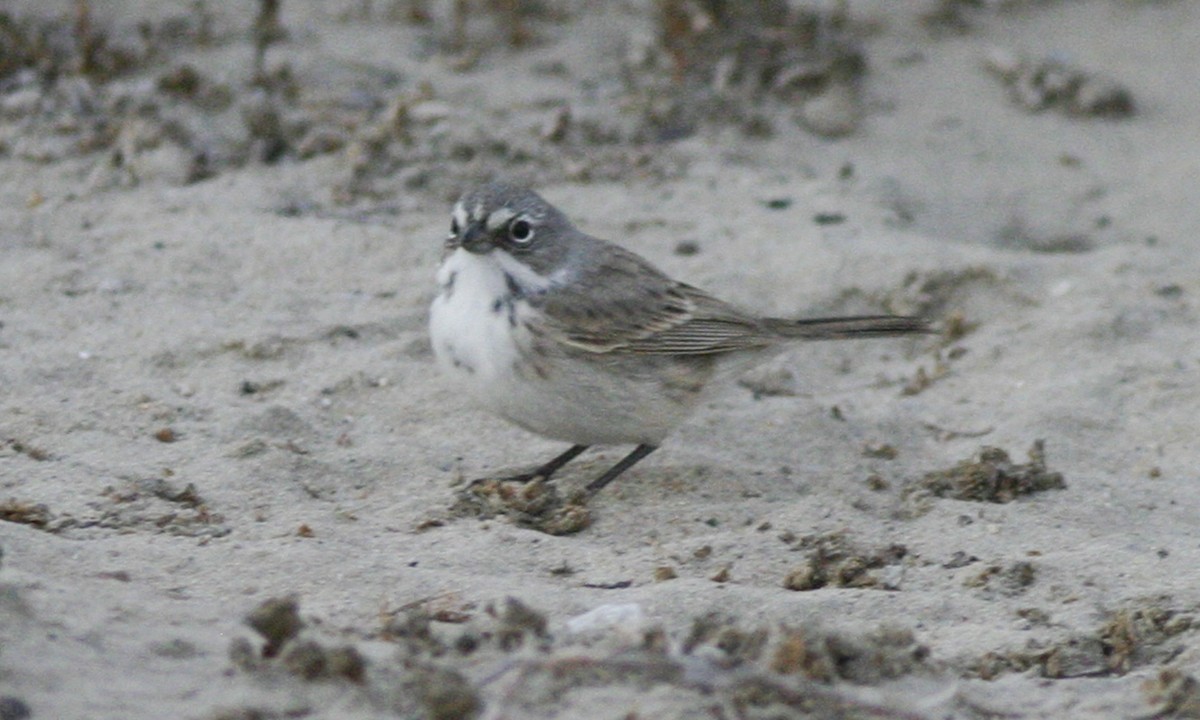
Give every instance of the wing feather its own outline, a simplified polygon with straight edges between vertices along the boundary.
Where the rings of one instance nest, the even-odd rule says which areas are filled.
[[[626,352],[642,354],[706,355],[768,345],[773,334],[763,328],[759,321],[696,288],[673,280],[639,257],[614,245],[607,245],[606,252],[596,253],[580,274],[552,291],[530,300],[544,313],[547,327],[541,328],[563,344],[576,349],[596,353]]]

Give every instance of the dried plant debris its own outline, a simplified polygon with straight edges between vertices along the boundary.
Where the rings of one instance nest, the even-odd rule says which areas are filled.
[[[926,665],[930,654],[929,648],[918,642],[912,632],[904,628],[884,627],[873,632],[857,635],[821,632],[803,628],[785,628],[775,646],[770,663],[771,669],[782,674],[798,673],[821,682],[844,680],[860,684],[873,685],[922,670],[932,670]]]
[[[1126,118],[1135,114],[1135,106],[1131,91],[1114,80],[1076,68],[1056,58],[1029,59],[1004,50],[994,50],[986,57],[985,66],[1007,86],[1013,102],[1027,111],[1038,112],[1048,109],[1054,109],[1076,117],[1096,117],[1114,119]]]
[[[267,79],[268,75],[265,69],[265,58],[267,49],[272,45],[286,38],[287,34],[279,19],[281,0],[259,0],[259,11],[254,20],[251,33],[254,47],[254,73],[256,81],[263,81]]]
[[[315,640],[300,636],[306,624],[300,619],[297,600],[293,597],[268,599],[262,603],[246,617],[245,622],[264,640],[257,649],[250,640],[243,637],[233,641],[230,648],[230,660],[242,670],[249,672],[271,672],[280,670],[306,681],[331,680],[339,679],[358,684],[364,683],[366,662],[357,649],[349,645],[329,647]]]
[[[434,610],[435,604],[427,601],[407,605],[385,619],[380,637],[400,645],[411,655],[427,655],[431,657],[450,655],[467,656],[490,646],[509,653],[521,648],[545,650],[552,639],[548,631],[548,621],[545,615],[513,597],[507,597],[499,608],[490,602],[481,613],[455,612],[448,614]],[[462,626],[450,633],[435,631],[435,624],[439,627]]]
[[[464,622],[438,623],[419,608],[389,619],[385,631],[375,640],[394,644],[395,650],[372,653],[370,661],[353,645],[330,646],[316,631],[320,621],[302,622],[295,597],[267,600],[246,619],[260,639],[238,638],[229,650],[234,666],[244,673],[271,679],[289,708],[304,704],[310,714],[329,696],[306,693],[307,688],[341,682],[342,699],[400,716],[430,718],[525,717],[568,706],[605,688],[624,697],[645,697],[629,691],[662,691],[718,717],[746,717],[747,707],[793,716],[798,710],[822,717],[855,715],[908,717],[902,697],[885,683],[906,676],[937,677],[938,670],[929,660],[929,651],[908,630],[886,627],[871,631],[848,633],[806,625],[775,628],[747,627],[731,616],[714,614],[697,617],[684,637],[672,638],[660,628],[555,636],[544,614],[511,597]],[[276,707],[256,707],[263,717],[275,717]],[[291,677],[299,684],[279,683]],[[868,694],[859,686],[874,686]]]
[[[422,26],[430,26],[436,33],[435,44],[447,51],[458,54],[451,58],[451,68],[462,71],[472,69],[489,50],[505,44],[510,48],[522,48],[537,44],[542,38],[539,25],[549,22],[563,22],[570,16],[571,4],[562,0],[486,0],[479,2],[456,0],[451,6],[447,22],[437,22],[439,15],[433,11],[433,0],[393,0],[383,8],[384,19]],[[368,20],[371,14],[370,3],[365,3],[357,14],[359,19]]]
[[[1153,708],[1151,715],[1155,717],[1200,718],[1200,684],[1195,677],[1176,668],[1167,668],[1162,670],[1154,677],[1145,681],[1141,689],[1147,701]]]
[[[1195,619],[1192,614],[1162,607],[1170,598],[1157,598],[1142,605],[1113,611],[1098,628],[1090,632],[1076,633],[1062,641],[1050,642],[1034,639],[1021,649],[987,653],[964,668],[966,676],[990,680],[1007,673],[1033,671],[1046,678],[1088,677],[1126,674],[1135,668],[1172,663],[1188,644],[1178,636],[1195,629]]]
[[[1036,566],[1028,561],[1018,561],[1008,565],[992,564],[969,576],[963,583],[965,587],[982,589],[987,596],[996,594],[1013,597],[1023,594],[1036,581]]]
[[[1143,605],[1122,609],[1112,613],[1101,627],[1098,636],[1103,649],[1108,669],[1116,674],[1125,674],[1135,667],[1153,663],[1164,663],[1174,659],[1187,647],[1184,642],[1175,640],[1176,636],[1192,630],[1196,625],[1195,617],[1190,613],[1163,607],[1163,600],[1169,602],[1169,598],[1150,600]]]
[[[500,648],[509,651],[522,647],[528,638],[531,644],[535,643],[542,645],[549,641],[548,629],[548,621],[545,615],[512,596],[505,600],[503,609],[499,611],[493,607],[488,607],[488,614],[497,619],[497,625],[494,636]]]
[[[43,530],[48,529],[54,519],[54,515],[45,504],[26,502],[10,498],[0,503],[0,521],[22,524]]]
[[[642,688],[655,685],[699,691],[722,705],[735,704],[758,691],[778,699],[804,694],[816,702],[837,698],[857,707],[853,693],[840,694],[837,684],[877,685],[902,676],[933,671],[928,663],[929,651],[906,630],[889,628],[860,634],[834,632],[810,626],[780,628],[776,631],[745,627],[729,616],[713,613],[695,619],[689,635],[676,647],[658,631],[647,632],[641,645],[608,655],[553,657],[527,664],[506,695],[532,700],[537,692],[542,702],[576,689],[621,684]]]
[[[717,613],[709,613],[694,620],[689,635],[682,641],[681,650],[685,655],[706,655],[722,667],[733,667],[746,663],[755,663],[762,660],[769,636],[765,627],[747,631],[740,627],[733,617]]]
[[[220,514],[211,512],[193,484],[188,483],[181,487],[162,478],[147,478],[106,487],[102,490],[100,499],[88,503],[88,511],[77,515],[65,511],[53,514],[45,505],[9,500],[0,504],[0,520],[24,523],[50,532],[74,537],[90,531],[145,531],[206,539],[226,535],[231,531]]]
[[[73,16],[55,15],[47,18],[15,15],[6,11],[0,12],[0,81],[25,71],[36,73],[43,81],[52,81],[61,76],[77,74],[103,81],[134,69],[146,60],[150,49],[147,39],[155,30],[148,25],[143,33],[131,28],[113,29],[101,27],[92,17],[89,2],[76,2]]]
[[[123,482],[103,489],[99,500],[89,502],[89,511],[78,516],[62,512],[46,528],[52,532],[73,536],[96,531],[144,531],[205,539],[225,536],[231,532],[222,515],[211,511],[193,483],[187,483],[181,486],[161,478],[147,478]]]
[[[539,480],[528,481],[485,480],[471,484],[457,494],[456,500],[450,509],[451,515],[488,519],[501,515],[510,517],[517,525],[534,529],[553,535],[564,535],[577,533],[590,525],[592,519],[583,493],[575,493],[565,499],[555,484]]]
[[[423,710],[431,720],[469,720],[478,716],[483,708],[483,704],[478,692],[460,672],[443,668],[416,667],[412,678],[406,685],[413,696],[418,698]]]
[[[563,99],[547,121],[545,106],[487,111],[463,108],[441,99],[429,82],[407,84],[399,75],[355,66],[334,66],[295,72],[287,62],[269,57],[269,48],[287,33],[279,0],[261,0],[251,27],[218,27],[201,2],[185,15],[121,25],[103,31],[85,13],[81,22],[16,18],[0,11],[0,146],[10,155],[36,164],[81,157],[94,162],[85,184],[96,191],[148,183],[189,184],[250,164],[340,154],[339,168],[330,174],[327,201],[308,200],[303,206],[389,203],[390,208],[417,189],[448,199],[468,184],[491,178],[496,168],[535,186],[566,179],[591,180],[678,176],[684,161],[659,147],[647,147],[656,135],[635,117],[605,108],[582,114]],[[175,63],[176,50],[223,41],[251,44],[246,67],[221,81],[211,77],[204,62]],[[497,10],[502,15],[530,15],[525,0]],[[115,37],[133,38],[133,51],[117,54]]]
[[[449,39],[451,49],[475,56],[487,48],[494,46],[496,36],[502,37],[510,47],[517,48],[528,46],[537,39],[530,21],[549,18],[562,20],[564,14],[563,3],[552,0],[494,0],[474,4],[459,0],[453,4],[452,33]],[[482,20],[491,19],[496,27],[486,35],[486,39],[473,36],[468,32],[472,19]],[[409,0],[419,14],[429,15],[428,9],[424,7],[430,0]],[[481,17],[486,12],[490,18]]]
[[[986,14],[995,15],[1027,8],[1047,5],[1055,0],[937,0],[930,9],[920,15],[921,24],[932,34],[936,36],[948,34],[966,34],[974,29],[974,19],[976,15]]]
[[[298,610],[298,603],[294,595],[283,598],[274,598],[263,602],[245,617],[245,622],[266,640],[262,648],[262,656],[268,658],[277,656],[282,646],[295,637],[304,626]]]
[[[423,653],[433,657],[445,655],[453,649],[457,649],[465,655],[474,651],[479,646],[479,639],[473,636],[466,642],[455,648],[440,635],[435,635],[433,626],[436,616],[423,607],[406,607],[383,618],[383,627],[380,633],[380,638],[403,646],[410,655]]]
[[[348,131],[341,168],[331,190],[334,202],[344,205],[393,199],[398,194],[425,191],[447,200],[455,196],[465,184],[492,179],[497,167],[503,167],[507,177],[536,186],[566,179],[581,181],[642,177],[669,178],[682,174],[683,161],[662,147],[651,147],[654,137],[636,119],[599,109],[586,116],[573,106],[561,103],[548,122],[543,108],[491,111],[462,107],[439,99],[432,85],[425,85],[405,91],[379,90],[380,104],[366,117],[342,124]]]
[[[810,82],[820,83],[833,69],[860,73],[865,67],[865,60],[846,34],[849,22],[843,7],[828,11],[793,7],[785,0],[754,0],[750,2],[732,3],[719,0],[659,0],[660,41],[673,60],[675,73],[703,85],[744,88],[752,94],[768,90],[786,91]]]
[[[217,126],[237,126],[213,121],[212,115],[232,106],[234,90],[208,80],[192,66],[179,66],[161,75],[156,83],[139,82],[135,75],[150,68],[180,42],[203,43],[207,32],[179,32],[180,28],[205,22],[188,18],[167,18],[158,22],[144,21],[103,30],[89,16],[86,2],[78,2],[75,21],[69,28],[59,27],[63,20],[15,19],[0,13],[0,45],[16,51],[0,62],[0,112],[11,125],[11,154],[39,163],[102,153],[88,182],[94,187],[131,184],[157,176],[181,183],[203,178],[216,166],[249,160],[250,137],[215,136]],[[119,47],[112,38],[133,38]]]
[[[772,98],[798,107],[796,121],[813,132],[831,137],[847,134],[856,130],[861,113],[858,86],[866,70],[866,60],[843,4],[836,4],[832,10],[796,7],[783,0],[757,0],[735,3],[718,0],[658,0],[658,36],[654,44],[631,53],[624,68],[630,106],[639,110],[647,127],[656,131],[658,141],[677,139],[695,132],[697,118],[741,124],[748,136],[770,135],[770,123],[759,107],[764,99]]]
[[[1054,678],[1092,677],[1107,674],[1102,645],[1094,636],[1076,635],[1060,642],[1050,643],[1031,639],[1024,648],[986,653],[981,657],[968,663],[962,672],[966,677],[993,680],[1006,674],[1032,672],[1041,677]]]
[[[16,438],[10,438],[0,442],[0,457],[3,457],[9,451],[16,454],[23,455],[29,459],[41,462],[53,459],[53,455],[42,448],[31,444]]]
[[[806,553],[805,560],[788,573],[783,580],[783,586],[788,590],[805,591],[828,587],[841,587],[887,589],[897,589],[903,570],[902,562],[907,554],[907,547],[898,544],[867,550],[854,545],[842,531],[820,535],[809,535],[794,540],[786,532],[782,538],[796,550]]]
[[[372,104],[357,108],[344,97],[307,97],[303,104],[297,80],[286,63],[267,70],[262,59],[267,46],[283,35],[277,14],[279,2],[263,0],[251,37],[256,47],[255,62],[232,85],[211,80],[195,65],[179,64],[162,71],[151,70],[180,46],[213,45],[212,20],[199,2],[188,15],[100,29],[87,12],[88,2],[79,2],[73,23],[59,19],[15,18],[0,12],[0,112],[9,127],[0,136],[12,155],[43,164],[69,157],[97,156],[87,183],[95,190],[161,179],[174,184],[193,182],[250,162],[274,162],[286,156],[305,157],[341,149],[336,130],[361,124],[376,110]],[[223,37],[244,39],[246,28],[227,28]],[[120,46],[113,38],[132,38]]]
[[[1009,503],[1021,496],[1066,487],[1062,474],[1048,470],[1045,463],[1044,440],[1035,441],[1028,453],[1029,462],[1024,464],[1014,463],[1005,450],[983,445],[975,457],[961,462],[949,469],[927,473],[922,479],[907,486],[901,495],[905,501],[919,501],[931,496],[978,502]]]

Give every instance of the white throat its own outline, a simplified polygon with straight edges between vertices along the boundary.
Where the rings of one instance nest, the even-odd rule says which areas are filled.
[[[556,277],[546,278],[524,264],[502,249],[497,249],[485,254],[472,253],[462,248],[458,248],[445,258],[437,273],[437,281],[444,294],[449,286],[456,291],[458,283],[462,281],[472,286],[483,286],[498,296],[518,294],[529,295],[544,291],[556,282]],[[517,290],[509,287],[515,283]]]
[[[530,310],[527,298],[548,288],[552,283],[501,249],[484,254],[474,254],[460,247],[447,256],[436,274],[440,290],[431,307],[430,332],[434,352],[442,369],[456,377],[485,405],[490,405],[487,396],[498,391],[507,391],[513,380],[514,369],[520,367],[531,340],[524,324]]]

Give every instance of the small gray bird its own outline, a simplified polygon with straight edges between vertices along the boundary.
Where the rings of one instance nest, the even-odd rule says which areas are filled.
[[[663,273],[643,258],[623,248],[579,231],[562,213],[530,189],[494,182],[467,192],[454,207],[443,259],[436,278],[441,289],[431,305],[430,329],[432,345],[440,366],[486,409],[534,433],[573,444],[567,451],[532,472],[506,480],[546,479],[593,444],[636,444],[635,449],[585,488],[591,495],[656,449],[698,404],[703,389],[723,367],[741,367],[788,341],[878,337],[929,332],[927,321],[915,317],[869,316],[798,320],[755,317]]]

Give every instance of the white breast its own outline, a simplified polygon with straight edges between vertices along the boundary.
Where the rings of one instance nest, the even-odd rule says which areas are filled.
[[[434,352],[442,369],[450,375],[479,402],[490,409],[497,410],[497,401],[516,391],[515,366],[520,360],[528,339],[519,322],[525,303],[513,294],[513,282],[537,282],[537,275],[499,250],[481,256],[459,248],[448,256],[439,269],[437,278],[441,291],[431,306],[430,333]]]

